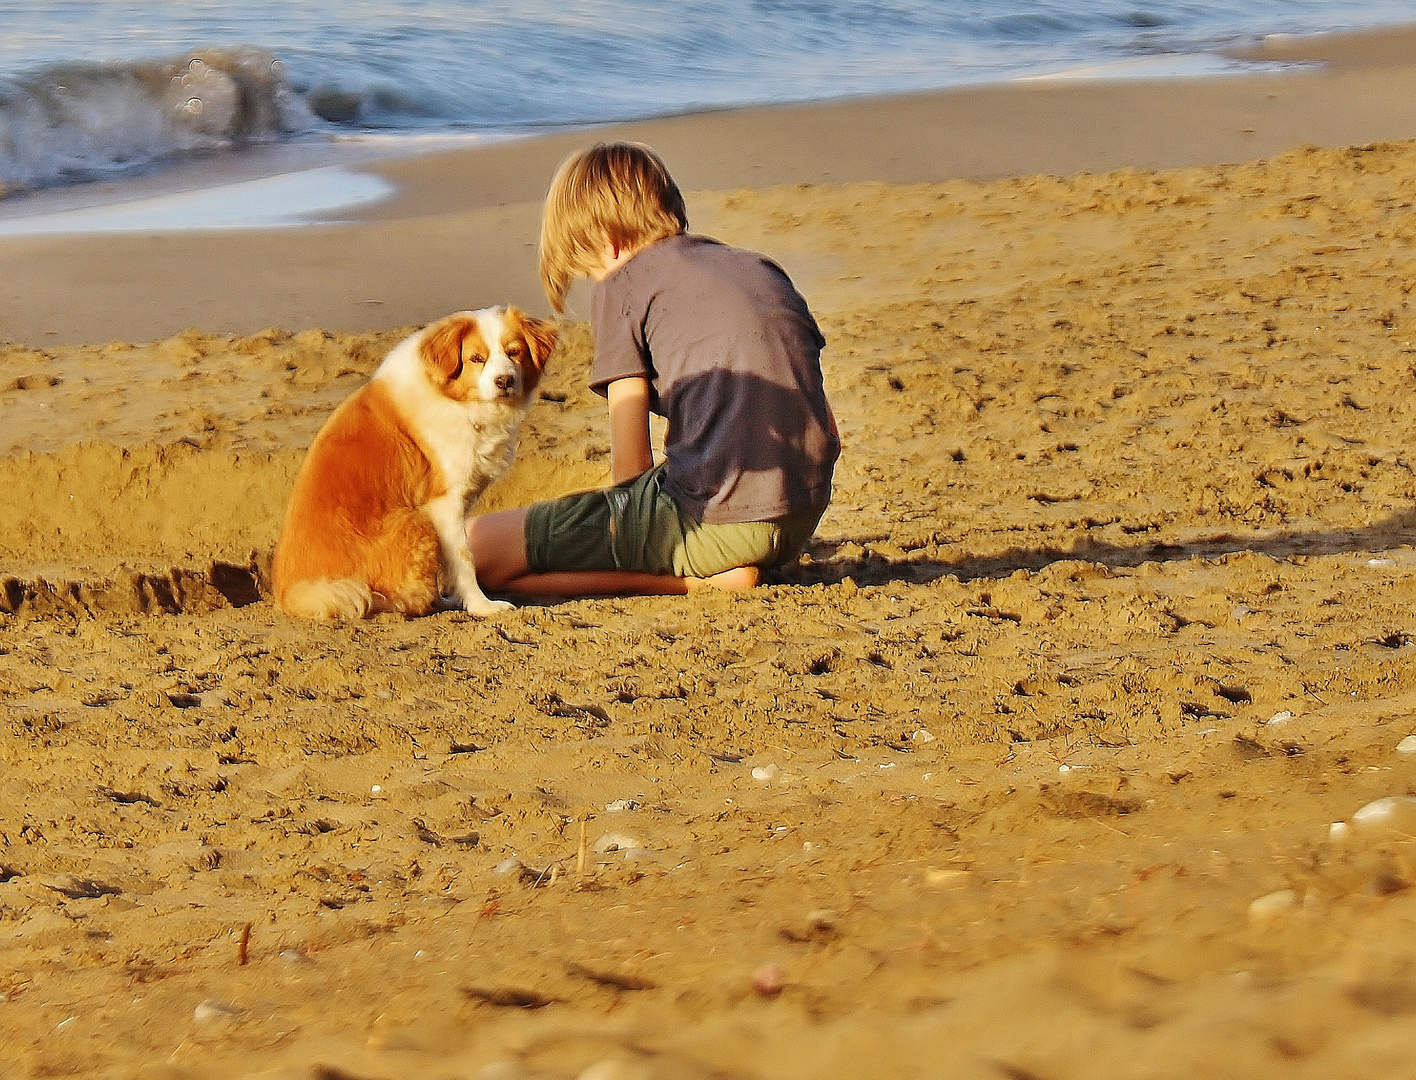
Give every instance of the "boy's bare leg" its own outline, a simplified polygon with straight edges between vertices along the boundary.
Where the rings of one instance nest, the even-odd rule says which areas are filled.
[[[534,596],[558,596],[562,597],[679,595],[706,589],[725,591],[742,591],[756,587],[761,577],[757,567],[739,567],[705,578],[685,577],[616,570],[564,571],[534,574],[529,573],[502,583],[484,586],[495,593]]]
[[[695,578],[615,570],[559,571],[533,574],[528,567],[525,545],[526,507],[476,517],[469,524],[469,542],[478,578],[484,590],[496,593],[535,596],[655,595],[679,595],[705,588],[727,591],[741,591],[755,587],[761,578],[756,566],[733,568],[707,578]]]
[[[704,588],[730,592],[751,590],[759,584],[761,577],[760,567],[755,566],[746,566],[729,569],[705,578],[688,578],[682,579],[688,584],[687,591],[691,592]]]

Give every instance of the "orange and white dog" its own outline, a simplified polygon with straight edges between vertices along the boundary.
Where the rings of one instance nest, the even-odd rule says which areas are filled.
[[[466,534],[467,513],[477,498],[510,465],[522,420],[536,396],[538,382],[558,335],[554,325],[506,306],[449,315],[404,340],[391,351],[369,382],[338,407],[317,435],[296,479],[274,561],[273,582],[277,604],[289,615],[311,618],[361,618],[383,610],[425,615],[444,599],[481,616],[512,606],[486,598],[478,584]]]

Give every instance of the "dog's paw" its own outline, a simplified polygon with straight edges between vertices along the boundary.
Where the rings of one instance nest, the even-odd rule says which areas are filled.
[[[513,609],[515,605],[508,601],[500,600],[493,600],[481,595],[466,599],[461,605],[465,611],[476,616],[485,617]]]

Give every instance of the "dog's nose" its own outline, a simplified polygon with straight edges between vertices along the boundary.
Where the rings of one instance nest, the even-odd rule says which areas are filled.
[[[509,374],[500,374],[495,377],[494,381],[495,385],[499,391],[505,392],[513,389],[515,385],[515,377]]]

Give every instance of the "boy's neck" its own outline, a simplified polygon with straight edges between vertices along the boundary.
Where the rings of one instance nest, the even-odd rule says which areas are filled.
[[[623,248],[606,239],[600,251],[600,262],[598,266],[590,267],[589,276],[598,284],[621,266],[632,258],[641,248]]]
[[[600,264],[588,271],[590,277],[598,284],[636,255],[660,241],[656,239],[635,248],[620,247],[606,238],[600,251]]]

